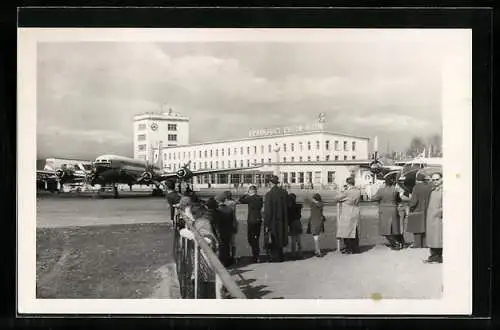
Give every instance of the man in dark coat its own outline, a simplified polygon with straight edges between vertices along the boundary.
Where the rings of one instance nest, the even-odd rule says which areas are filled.
[[[249,189],[249,193],[243,196],[238,200],[242,204],[248,204],[247,221],[247,238],[248,242],[251,247],[254,260],[254,262],[259,262],[259,257],[260,253],[259,242],[262,220],[262,214],[263,200],[262,196],[257,195],[257,190],[256,186],[252,185]]]
[[[277,176],[272,176],[270,180],[272,187],[269,192],[265,196],[264,221],[265,231],[270,232],[271,242],[271,246],[272,262],[280,262],[284,260],[283,249],[288,243],[288,194],[285,190],[278,186],[279,180]]]
[[[426,211],[432,187],[425,179],[425,175],[422,173],[418,173],[416,179],[416,184],[413,189],[409,203],[410,214],[408,215],[407,232],[413,233],[414,240],[412,248],[426,248],[425,238],[426,216]]]
[[[215,197],[217,208],[212,211],[213,221],[215,225],[217,233],[219,240],[219,258],[222,264],[226,267],[230,266],[235,261],[231,257],[231,239],[234,232],[233,223],[233,212],[232,208],[225,204],[225,196],[226,195],[222,194]]]

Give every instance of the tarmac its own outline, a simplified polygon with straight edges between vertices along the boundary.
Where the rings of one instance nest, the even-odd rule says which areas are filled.
[[[237,238],[237,254],[243,258],[238,264],[228,269],[236,282],[250,299],[426,299],[439,298],[442,292],[442,264],[424,264],[423,260],[428,256],[428,249],[404,249],[400,251],[392,251],[384,245],[384,239],[377,234],[376,207],[367,203],[362,209],[362,218],[360,240],[363,252],[357,255],[343,255],[336,252],[335,227],[336,206],[329,206],[324,210],[327,217],[326,233],[321,236],[321,245],[326,254],[323,258],[312,257],[313,246],[312,237],[304,233],[302,239],[305,258],[301,260],[287,260],[281,263],[247,263],[250,249],[246,240],[246,206],[239,207],[238,216],[240,226]],[[76,198],[39,198],[37,205],[37,228],[104,226],[115,224],[167,223],[168,208],[163,198],[92,199],[75,197]],[[156,289],[153,298],[178,298],[175,281],[172,281],[172,264],[167,264],[158,270],[163,280]],[[304,227],[310,211],[306,208],[302,214]],[[118,265],[128,260],[115,260]],[[85,244],[96,244],[90,241]]]
[[[376,245],[367,251],[356,255],[343,255],[335,251],[330,251],[323,258],[311,257],[303,260],[287,261],[280,263],[258,263],[230,269],[233,278],[240,286],[249,299],[254,299],[392,299],[440,299],[442,292],[442,264],[424,264],[422,260],[428,256],[428,249],[406,249],[399,251],[393,251],[383,245]]]

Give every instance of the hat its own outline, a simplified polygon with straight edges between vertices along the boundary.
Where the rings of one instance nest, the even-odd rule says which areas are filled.
[[[279,183],[279,179],[278,176],[275,175],[271,176],[270,181],[270,182],[274,184],[278,184]]]

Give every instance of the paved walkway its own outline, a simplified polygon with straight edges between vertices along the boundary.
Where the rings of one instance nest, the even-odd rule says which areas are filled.
[[[425,264],[421,261],[428,256],[428,249],[406,249],[399,251],[393,251],[383,245],[375,245],[360,255],[343,255],[335,251],[329,252],[322,258],[310,257],[302,260],[288,261],[281,263],[264,263],[243,265],[230,269],[231,274],[249,298],[270,299],[274,298],[299,299],[398,299],[436,299],[441,296],[442,288],[442,264]]]

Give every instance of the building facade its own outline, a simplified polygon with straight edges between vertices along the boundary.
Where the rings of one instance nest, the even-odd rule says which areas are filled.
[[[336,133],[323,130],[283,133],[278,135],[252,136],[248,138],[184,145],[162,147],[159,155],[163,168],[171,171],[175,171],[189,162],[192,171],[208,169],[239,169],[259,165],[259,168],[246,174],[229,175],[225,174],[214,174],[195,178],[195,183],[200,184],[262,183],[266,174],[279,174],[282,183],[293,185],[305,185],[309,184],[330,185],[338,185],[345,182],[345,178],[351,175],[356,166],[364,162],[369,163],[369,138]]]
[[[154,148],[160,145],[167,147],[172,147],[189,144],[189,117],[183,116],[170,110],[167,112],[161,112],[157,113],[151,112],[144,113],[134,116],[133,125],[134,143],[134,158],[142,160],[151,161],[151,156]]]

